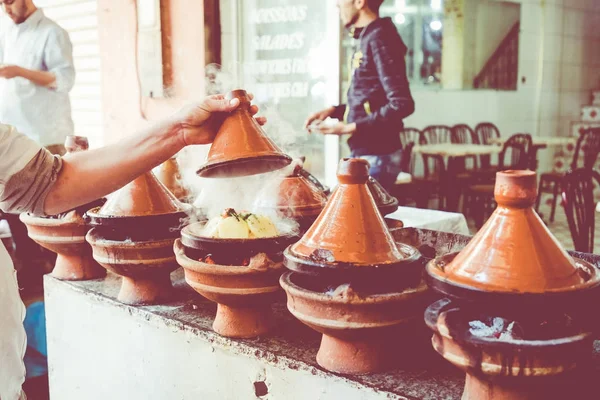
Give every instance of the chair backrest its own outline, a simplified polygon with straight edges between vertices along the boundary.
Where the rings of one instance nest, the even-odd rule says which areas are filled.
[[[478,138],[476,137],[475,133],[472,128],[465,124],[457,124],[451,128],[451,142],[454,143],[463,144],[468,143],[479,144]]]
[[[571,165],[571,169],[576,169],[581,166],[584,168],[594,168],[599,155],[600,155],[600,128],[591,128],[583,131],[579,137],[576,146]],[[582,161],[582,166],[581,164],[580,160]]]
[[[577,251],[589,253],[593,252],[594,243],[595,221],[596,206],[593,193],[595,185],[600,185],[600,175],[597,171],[587,168],[579,168],[581,169],[571,170],[565,175],[561,184],[563,201],[563,205],[576,252]]]
[[[528,168],[530,164],[530,150],[532,146],[532,138],[530,134],[518,133],[513,135],[504,143],[503,148],[499,156],[499,164],[500,170],[513,169],[520,170],[524,170]]]
[[[475,128],[475,134],[479,140],[478,144],[489,144],[490,140],[494,138],[500,138],[500,132],[498,128],[493,123],[485,122],[483,123],[479,123]]]
[[[403,148],[409,145],[409,143],[414,143],[414,145],[421,144],[423,140],[421,131],[417,128],[405,127],[400,132],[400,140]]]
[[[451,143],[452,134],[452,130],[449,126],[441,125],[434,125],[426,127],[422,132],[423,138],[425,144],[430,144]]]

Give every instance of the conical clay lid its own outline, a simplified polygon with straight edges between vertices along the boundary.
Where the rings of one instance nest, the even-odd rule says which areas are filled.
[[[245,90],[235,90],[226,95],[227,99],[239,98],[240,102],[238,108],[229,114],[223,122],[208,153],[206,164],[199,169],[198,174],[203,177],[233,177],[253,175],[273,171],[285,167],[291,163],[291,158],[282,152],[273,141],[269,139],[263,130],[250,113],[250,100]]]
[[[133,217],[159,215],[178,213],[185,211],[184,207],[175,197],[155,176],[152,172],[146,172],[110,196],[108,200],[98,212],[98,216],[103,217]]]
[[[313,215],[316,217],[323,209],[327,201],[327,196],[323,190],[310,180],[305,177],[306,171],[301,172],[303,166],[297,165],[291,174],[283,178],[277,189],[277,195],[273,196],[273,192],[268,186],[259,196],[258,205],[263,208],[269,208],[276,209],[290,217],[308,215]]]
[[[367,183],[370,191],[373,196],[378,208],[383,215],[386,215],[395,212],[398,208],[398,200],[387,191],[378,181],[371,177],[369,177],[368,183]]]
[[[577,264],[550,232],[534,210],[533,206],[537,196],[536,173],[531,171],[506,171],[497,173],[495,189],[495,197],[498,207],[486,223],[463,250],[449,263],[442,268],[436,268],[429,264],[428,271],[431,277],[448,283],[481,291],[513,293],[543,293],[549,291],[558,291],[582,285],[589,281],[590,277],[582,274]]]
[[[408,258],[398,248],[377,208],[373,197],[366,184],[369,176],[369,165],[367,161],[360,159],[342,159],[339,164],[337,173],[339,185],[327,203],[325,208],[316,221],[299,242],[289,248],[289,255],[326,264],[344,263],[351,264],[356,267],[365,266],[377,266],[397,263]]]
[[[179,200],[183,201],[188,197],[188,193],[182,183],[182,178],[176,158],[171,158],[163,163],[155,170],[155,174],[159,181]]]

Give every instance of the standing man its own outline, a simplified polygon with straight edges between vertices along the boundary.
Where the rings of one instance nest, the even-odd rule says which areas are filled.
[[[363,158],[369,161],[371,167],[370,174],[382,184],[387,190],[391,189],[401,169],[402,150],[399,133],[403,127],[403,120],[414,112],[415,106],[410,91],[406,70],[405,56],[407,49],[391,19],[379,17],[379,9],[384,0],[337,0],[342,22],[358,43],[351,61],[351,83],[348,92],[348,104],[333,106],[309,116],[306,122],[307,129],[315,123],[319,123],[318,129],[322,134],[350,135],[348,141],[353,157]],[[342,121],[332,126],[319,124],[329,117],[336,118]]]
[[[72,48],[68,33],[53,21],[46,17],[41,9],[37,9],[31,0],[0,0],[6,15],[0,19],[0,95],[0,121],[13,126],[18,130],[44,146],[49,147],[59,153],[67,135],[73,135],[73,126],[69,93],[73,86],[75,78],[75,71],[73,63]]]
[[[64,146],[65,136],[74,134],[69,93],[73,86],[75,78],[71,44],[68,33],[53,21],[46,17],[41,9],[37,9],[32,0],[0,0],[5,15],[0,15],[0,122],[14,127],[20,132],[44,146],[54,154],[64,154]],[[16,247],[17,260],[31,264],[27,272],[32,272],[32,267],[45,260],[38,245],[28,238],[26,228],[19,220],[17,215],[6,215]],[[50,255],[49,263],[55,256]]]

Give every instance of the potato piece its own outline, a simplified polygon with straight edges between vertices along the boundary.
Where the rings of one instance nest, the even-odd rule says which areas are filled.
[[[202,235],[206,237],[212,237],[214,238],[219,237],[218,230],[218,229],[221,219],[220,217],[217,217],[210,219],[206,225],[204,227],[202,231]]]
[[[246,220],[251,233],[257,238],[261,238],[274,237],[278,235],[277,229],[273,223],[268,217],[260,215],[252,214]]]
[[[250,234],[249,228],[245,221],[239,219],[235,217],[228,217],[221,220],[218,226],[218,232],[219,238],[244,239],[249,238]]]

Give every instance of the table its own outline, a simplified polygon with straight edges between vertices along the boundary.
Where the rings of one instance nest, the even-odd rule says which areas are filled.
[[[561,137],[539,136],[536,137],[532,137],[532,142],[534,146],[541,148],[549,147],[566,145],[571,144],[576,145],[577,137]],[[503,145],[508,138],[494,138],[490,140],[490,143],[495,144]]]
[[[413,147],[413,152],[433,156],[441,156],[445,158],[456,157],[463,157],[496,154],[502,152],[502,147],[497,145],[460,144],[450,143],[442,143],[436,144],[417,145]]]
[[[489,145],[449,143],[441,143],[437,144],[428,144],[415,146],[412,151],[426,156],[442,158],[443,160],[445,171],[442,171],[442,175],[440,180],[441,190],[445,200],[445,209],[457,211],[460,199],[460,193],[455,184],[457,174],[464,169],[464,164],[456,163],[451,163],[449,160],[463,159],[467,157],[475,157],[479,156],[497,154],[503,150],[502,146],[493,144]]]
[[[412,227],[433,230],[443,232],[465,235],[470,235],[466,219],[463,214],[434,210],[409,207],[399,207],[397,211],[385,217],[400,220],[401,220],[405,227]]]
[[[575,146],[577,141],[577,137],[564,137],[542,136],[532,137],[532,144],[533,146],[530,153],[530,164],[529,169],[536,171],[538,166],[538,161],[537,154],[538,150],[543,149],[550,147],[555,147],[567,145],[571,144]],[[508,138],[494,138],[489,141],[493,144],[503,145]]]

